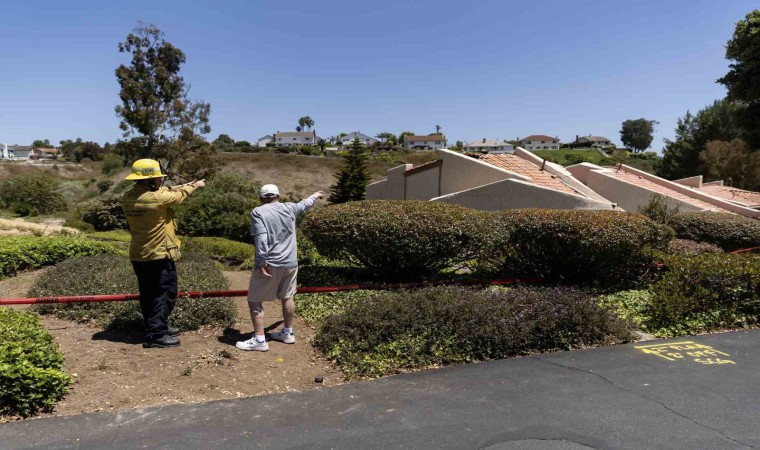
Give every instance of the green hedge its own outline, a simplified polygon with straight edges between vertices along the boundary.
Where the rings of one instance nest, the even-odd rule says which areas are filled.
[[[444,203],[421,201],[383,201],[350,202],[321,208],[310,213],[302,224],[303,233],[312,240],[320,254],[330,258],[342,261],[351,266],[363,266],[379,278],[387,280],[420,279],[433,277],[441,270],[451,266],[461,265],[475,257],[485,237],[482,233],[487,225],[484,212]]]
[[[760,320],[760,255],[736,255],[711,253],[687,257],[671,257],[665,260],[667,270],[661,279],[650,287],[651,299],[646,314],[652,318],[648,326],[662,335],[682,335],[720,329],[735,328],[758,324]]]
[[[0,237],[0,278],[12,276],[21,271],[40,268],[45,266],[49,266],[73,257],[110,253],[117,253],[121,251],[117,246],[107,243],[94,241],[78,237]]]
[[[480,290],[456,287],[438,287],[402,292],[385,292],[335,308],[338,312],[328,316],[318,331],[314,344],[329,358],[337,362],[348,377],[371,377],[435,365],[464,363],[545,351],[559,350],[631,340],[630,322],[615,317],[590,294],[570,288],[517,288]]]
[[[683,239],[673,239],[668,245],[666,252],[670,254],[679,255],[686,255],[708,253],[723,253],[723,250],[719,246],[705,242],[699,242]]]
[[[30,296],[52,296],[133,293],[138,293],[137,281],[130,262],[126,257],[114,255],[100,255],[69,260],[57,265],[35,283],[29,293]],[[35,309],[42,314],[53,314],[65,320],[92,321],[106,329],[142,329],[142,318],[137,300],[128,302],[82,303],[35,305]],[[225,327],[234,323],[236,310],[233,301],[228,298],[205,298],[201,299],[179,298],[170,319],[172,324],[184,330],[193,330],[205,325]],[[217,264],[206,256],[187,254],[177,265],[179,290],[228,290],[228,284]]]
[[[121,205],[120,196],[112,195],[86,201],[82,203],[77,207],[76,212],[81,221],[89,224],[97,231],[104,231],[120,229],[127,229],[128,225]]]
[[[495,245],[491,252],[482,259],[494,266],[502,276],[534,277],[567,283],[610,282],[616,283],[622,280],[635,280],[642,273],[649,269],[654,261],[653,250],[664,250],[674,234],[669,228],[655,223],[640,214],[606,211],[583,211],[524,209],[492,213],[493,221],[491,228]]]
[[[727,251],[760,246],[760,220],[732,214],[720,213],[700,212],[696,213],[682,213],[675,216],[669,225],[675,230],[676,237],[701,242],[706,242],[718,245]]]
[[[184,253],[196,253],[208,256],[217,261],[234,266],[240,266],[248,260],[252,260],[254,253],[254,247],[253,245],[218,237],[194,237],[182,239],[182,248]]]
[[[36,315],[0,306],[0,415],[19,415],[24,417],[32,415],[40,411],[50,410],[66,393],[72,378],[63,371],[64,358],[53,338],[44,328]]]
[[[46,214],[67,210],[67,204],[63,195],[57,190],[60,186],[60,181],[54,178],[40,174],[17,175],[7,180],[0,181],[0,207],[8,209],[22,216],[35,216],[39,214]]]

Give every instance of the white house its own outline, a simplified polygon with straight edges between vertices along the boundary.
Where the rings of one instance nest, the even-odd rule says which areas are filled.
[[[423,136],[406,135],[404,141],[404,148],[418,150],[437,150],[445,148],[446,138],[440,134],[433,135]]]
[[[256,141],[258,147],[266,147],[267,143],[273,142],[273,138],[271,135],[267,135],[260,138]]]
[[[319,138],[314,131],[304,132],[278,132],[273,135],[273,141],[277,147],[286,146],[296,146],[307,145],[314,146],[319,139]]]
[[[2,158],[12,160],[27,160],[31,159],[34,155],[34,150],[33,146],[29,146],[11,145],[3,144],[2,151]]]
[[[472,142],[465,144],[464,151],[487,153],[514,153],[514,146],[508,143],[504,140],[493,140],[484,138],[481,140]]]
[[[528,150],[559,150],[560,146],[559,138],[545,135],[530,135],[519,140],[519,146]]]
[[[370,136],[364,134],[360,132],[351,132],[341,137],[340,140],[341,145],[345,147],[351,144],[355,138],[358,138],[361,143],[366,147],[368,147],[379,142],[379,140]]]
[[[600,136],[594,136],[590,135],[586,136],[576,136],[575,143],[582,144],[587,144],[591,147],[597,147],[602,148],[611,146],[612,142],[608,138]]]

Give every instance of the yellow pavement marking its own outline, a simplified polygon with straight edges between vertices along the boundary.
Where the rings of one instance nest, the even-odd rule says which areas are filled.
[[[644,353],[654,355],[670,361],[686,360],[690,358],[695,362],[706,365],[725,364],[737,364],[732,360],[721,358],[721,356],[730,356],[730,354],[720,351],[708,345],[700,344],[690,341],[654,344],[639,346],[634,347],[639,349]]]

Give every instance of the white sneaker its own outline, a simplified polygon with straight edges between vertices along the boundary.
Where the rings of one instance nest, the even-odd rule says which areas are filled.
[[[240,341],[236,343],[236,348],[246,351],[258,351],[265,352],[269,350],[268,342],[260,342],[256,341],[255,337],[245,341]]]
[[[295,344],[295,338],[294,333],[276,332],[272,332],[270,336],[272,340],[279,341],[288,344]]]

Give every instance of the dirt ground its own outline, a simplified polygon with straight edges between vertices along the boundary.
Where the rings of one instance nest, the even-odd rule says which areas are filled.
[[[46,317],[42,318],[44,325],[53,335],[66,356],[66,370],[76,379],[69,392],[52,413],[40,416],[70,415],[98,411],[110,411],[163,404],[200,402],[279,393],[332,386],[343,383],[342,373],[310,346],[315,332],[297,318],[295,329],[297,343],[292,345],[270,341],[270,350],[264,353],[239,351],[234,345],[237,340],[250,338],[252,326],[245,299],[236,299],[239,317],[236,326],[226,330],[212,328],[181,334],[181,347],[166,349],[142,349],[141,334],[107,333],[90,326]],[[34,279],[45,270],[23,274],[11,279],[0,281],[0,297],[23,297]],[[281,304],[267,303],[265,310],[269,331],[282,326]],[[224,272],[232,289],[247,289],[250,272]],[[315,376],[323,376],[323,383],[315,383]]]

